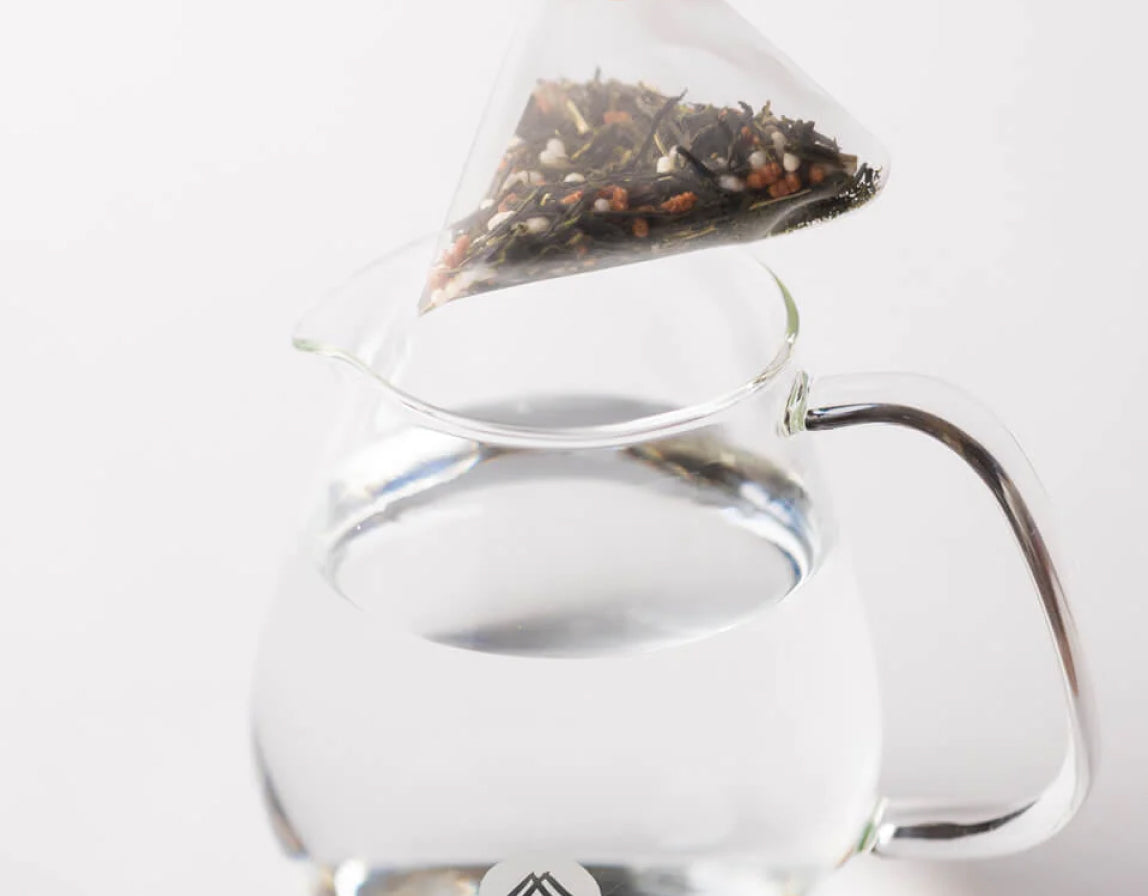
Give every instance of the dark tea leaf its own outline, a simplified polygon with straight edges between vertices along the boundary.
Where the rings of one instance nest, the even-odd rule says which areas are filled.
[[[539,81],[479,208],[452,226],[451,242],[432,271],[424,304],[431,308],[467,295],[529,282],[655,258],[661,255],[719,244],[754,241],[827,219],[866,203],[878,190],[880,172],[842,152],[835,141],[816,131],[814,123],[776,116],[768,103],[756,111],[744,102],[731,107],[685,102],[685,94],[669,97],[643,84],[629,84],[597,77],[588,82]]]

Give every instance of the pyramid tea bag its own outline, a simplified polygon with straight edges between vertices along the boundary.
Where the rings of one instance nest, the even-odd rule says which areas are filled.
[[[883,186],[884,154],[872,137],[723,0],[534,0],[497,83],[457,191],[422,305],[431,308],[471,294],[715,245],[758,240],[839,215],[865,203]]]

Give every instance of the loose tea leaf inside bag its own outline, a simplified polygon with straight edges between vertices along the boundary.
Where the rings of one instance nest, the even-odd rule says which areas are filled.
[[[517,40],[474,145],[422,303],[430,308],[476,293],[717,245],[758,240],[836,216],[866,203],[882,187],[883,151],[845,111],[783,57],[723,0],[539,0],[534,21]]]

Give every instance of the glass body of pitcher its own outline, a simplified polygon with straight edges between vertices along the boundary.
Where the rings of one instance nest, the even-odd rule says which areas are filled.
[[[428,240],[395,253],[361,274],[303,323],[299,346],[351,362],[362,374],[309,528],[286,572],[263,638],[254,692],[254,733],[270,808],[284,845],[320,867],[326,891],[340,896],[477,891],[484,896],[704,893],[798,894],[857,852],[978,855],[1016,850],[1051,835],[1072,815],[1088,785],[1087,738],[1072,626],[1036,512],[1033,476],[1005,431],[966,399],[934,381],[902,377],[808,377],[793,361],[798,316],[786,289],[749,252],[725,248],[504,289],[425,311],[414,301],[437,246]],[[967,812],[949,806],[909,810],[877,793],[881,737],[878,692],[863,612],[810,443],[819,429],[874,422],[906,426],[943,440],[968,462],[997,496],[1029,564],[1061,661],[1068,712],[1066,761],[1056,781],[1029,803]]]

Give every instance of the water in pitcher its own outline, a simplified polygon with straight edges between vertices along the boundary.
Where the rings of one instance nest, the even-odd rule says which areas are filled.
[[[758,893],[797,892],[855,845],[873,811],[879,743],[877,695],[864,625],[843,553],[828,549],[807,491],[777,464],[701,432],[623,447],[563,451],[504,448],[412,427],[381,439],[347,465],[330,491],[331,525],[321,558],[302,557],[287,577],[264,640],[255,703],[258,750],[279,817],[299,849],[325,868],[358,868],[365,883],[347,891],[365,894],[406,888],[433,873],[438,884],[473,881],[482,869],[513,855],[557,854],[609,872],[632,892],[698,892],[735,887]],[[600,401],[567,400],[484,409],[484,418],[573,426],[611,410]],[[628,402],[616,415],[634,418]]]

